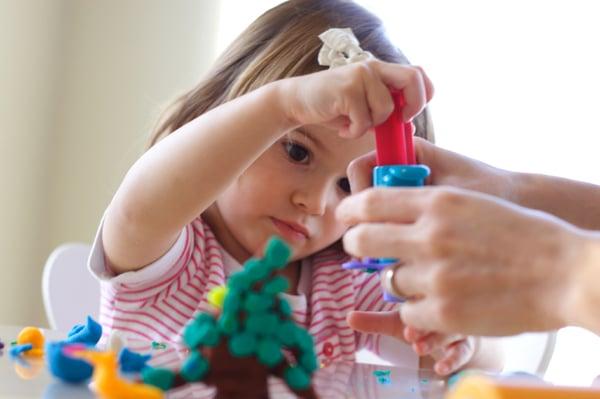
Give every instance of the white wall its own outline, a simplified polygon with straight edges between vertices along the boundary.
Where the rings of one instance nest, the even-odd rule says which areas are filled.
[[[0,124],[0,174],[1,178],[0,217],[0,323],[21,323],[39,321],[40,285],[39,273],[48,243],[48,214],[45,200],[48,196],[49,186],[49,167],[52,155],[48,150],[52,143],[52,134],[55,117],[54,99],[57,87],[55,79],[57,75],[58,59],[55,55],[59,49],[60,27],[62,20],[62,2],[10,1],[2,0],[0,4]]]
[[[433,80],[436,90],[431,106],[438,144],[507,169],[545,173],[600,183],[598,148],[600,144],[600,119],[596,116],[600,103],[597,94],[600,90],[600,28],[597,2],[585,0],[515,0],[493,1],[465,0],[357,0],[383,18],[392,41],[404,51],[412,62],[423,66]]]
[[[91,241],[101,215],[127,169],[141,153],[161,108],[178,93],[194,85],[214,59],[218,16],[218,1],[104,0],[0,0],[0,79],[2,90],[0,113],[2,120],[0,170],[2,178],[0,248],[3,255],[0,263],[0,324],[45,324],[40,293],[40,279],[43,263],[52,248],[66,241]]]

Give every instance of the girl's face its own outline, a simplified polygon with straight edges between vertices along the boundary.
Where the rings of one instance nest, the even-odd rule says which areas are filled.
[[[257,253],[271,235],[278,235],[291,245],[295,259],[301,259],[330,245],[341,238],[346,229],[334,216],[335,209],[342,199],[349,195],[350,189],[346,174],[347,166],[352,160],[374,149],[374,135],[370,132],[358,139],[351,140],[340,138],[335,131],[319,126],[311,125],[292,132],[275,143],[240,176],[219,198],[211,211],[219,216],[211,218],[215,233],[227,251],[240,262]]]

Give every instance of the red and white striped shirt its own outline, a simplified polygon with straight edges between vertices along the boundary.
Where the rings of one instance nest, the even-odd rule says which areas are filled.
[[[227,277],[241,266],[226,253],[206,223],[199,217],[184,228],[179,238],[170,250],[161,258],[140,270],[114,275],[106,266],[100,225],[89,260],[89,269],[101,282],[101,298],[100,321],[107,335],[114,329],[119,330],[131,338],[168,343],[179,348],[183,347],[182,334],[187,322],[200,312],[209,311],[211,307],[206,298],[207,294],[213,287],[224,285]],[[321,363],[342,360],[354,360],[355,353],[362,348],[369,349],[395,364],[411,367],[418,367],[418,359],[410,347],[401,341],[355,332],[346,324],[346,314],[351,310],[393,310],[395,305],[383,301],[378,275],[344,270],[340,265],[349,258],[343,252],[330,248],[302,260],[299,295],[286,295],[293,311],[293,319],[309,331],[315,340],[316,352]]]

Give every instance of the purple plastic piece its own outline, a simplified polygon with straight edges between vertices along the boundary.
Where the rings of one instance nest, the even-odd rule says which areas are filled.
[[[348,270],[353,270],[360,269],[364,270],[368,272],[380,272],[387,267],[392,264],[396,263],[396,261],[392,259],[380,258],[370,258],[366,257],[361,260],[359,259],[353,259],[350,261],[342,264],[342,268]],[[384,300],[384,301],[394,303],[401,303],[406,301],[406,299],[402,297],[396,297],[384,291],[382,295]]]
[[[389,261],[389,262],[374,258],[369,258],[367,257],[361,260],[354,259],[348,262],[343,263],[342,266],[345,270],[362,269],[376,271],[380,271],[382,270],[391,264],[396,262]]]
[[[357,259],[353,259],[352,261],[346,262],[342,264],[342,268],[348,270],[359,269],[363,269],[365,268],[365,264],[359,260]]]
[[[394,303],[402,303],[406,301],[406,299],[402,297],[396,297],[392,295],[385,291],[383,291],[383,297],[384,301]]]

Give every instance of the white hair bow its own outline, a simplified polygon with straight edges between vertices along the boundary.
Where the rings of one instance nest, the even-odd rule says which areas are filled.
[[[332,28],[319,35],[320,40],[324,43],[318,54],[318,61],[319,65],[326,66],[333,68],[368,59],[374,57],[370,52],[362,50],[357,39],[350,28]]]

